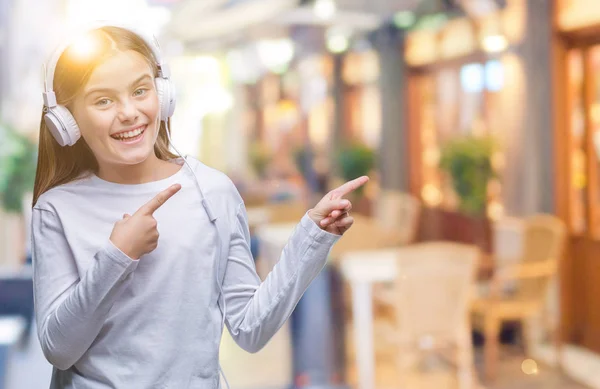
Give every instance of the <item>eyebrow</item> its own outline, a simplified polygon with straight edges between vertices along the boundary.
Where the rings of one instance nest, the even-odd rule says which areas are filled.
[[[129,85],[129,87],[131,87],[142,82],[143,81],[148,80],[146,79],[150,80],[153,78],[148,74],[144,74]],[[101,92],[107,92],[112,90],[109,88],[94,88],[87,92],[84,97],[85,98],[94,93]]]

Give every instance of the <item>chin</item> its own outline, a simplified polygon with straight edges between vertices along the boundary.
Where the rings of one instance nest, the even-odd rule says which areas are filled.
[[[142,163],[146,161],[151,154],[152,151],[152,153],[155,151],[151,150],[149,152],[145,153],[139,153],[132,155],[120,155],[117,160],[119,164],[126,165],[137,165]]]

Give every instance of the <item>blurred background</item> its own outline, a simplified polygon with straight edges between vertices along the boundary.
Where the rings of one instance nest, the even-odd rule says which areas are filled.
[[[42,99],[42,65],[69,25],[102,18],[133,23],[157,36],[177,87],[177,109],[172,122],[173,139],[180,151],[230,175],[246,202],[257,270],[263,279],[272,269],[296,222],[324,193],[345,181],[367,173],[372,181],[353,197],[355,225],[333,249],[327,265],[303,297],[289,321],[260,353],[247,355],[224,333],[220,359],[232,389],[335,388],[377,389],[466,388],[600,388],[600,123],[600,2],[593,0],[0,0],[0,389],[47,389],[52,369],[41,353],[33,320],[32,273],[28,228]]]

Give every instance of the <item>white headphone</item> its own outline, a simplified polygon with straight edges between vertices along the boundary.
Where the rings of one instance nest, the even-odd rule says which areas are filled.
[[[134,33],[144,41],[152,51],[158,70],[158,75],[155,79],[155,84],[159,101],[160,113],[160,119],[165,121],[172,116],[175,108],[176,98],[175,90],[167,64],[163,63],[158,44],[154,36],[150,37],[144,33],[131,27],[108,22],[98,22],[74,34],[70,34],[71,38],[56,49],[45,68],[45,77],[43,97],[44,105],[44,122],[60,146],[73,146],[81,136],[79,127],[70,111],[64,106],[57,104],[56,97],[53,86],[54,73],[58,62],[64,51],[82,35],[103,27],[116,27],[125,29]]]

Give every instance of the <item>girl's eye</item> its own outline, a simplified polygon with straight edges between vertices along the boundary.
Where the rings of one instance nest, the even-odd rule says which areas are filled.
[[[99,100],[94,104],[97,106],[108,106],[106,105],[110,104],[110,100],[106,98]]]
[[[147,89],[143,88],[139,88],[141,89],[137,89],[134,93],[134,96],[140,96],[146,93]]]

